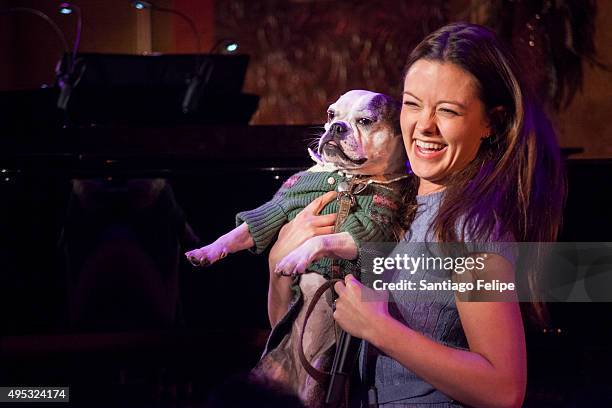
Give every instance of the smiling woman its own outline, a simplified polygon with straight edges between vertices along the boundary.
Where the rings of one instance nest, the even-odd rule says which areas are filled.
[[[422,242],[458,242],[470,249],[475,242],[488,244],[482,275],[473,272],[465,284],[500,283],[507,287],[514,284],[516,270],[535,278],[538,271],[531,265],[522,265],[521,258],[517,259],[512,241],[555,241],[565,192],[559,149],[552,128],[522,80],[512,57],[488,29],[475,25],[459,23],[446,26],[431,34],[416,47],[409,58],[404,83],[401,129],[415,187],[407,197],[405,217],[412,222],[403,242],[391,255],[421,256]],[[524,331],[516,294],[486,302],[470,302],[452,292],[437,290],[392,290],[388,300],[361,301],[375,298],[373,291],[349,275],[334,287],[339,296],[334,317],[343,329],[375,346],[378,356],[365,372],[376,372],[368,386],[377,391],[377,400],[381,407],[517,407],[522,405],[526,387],[526,357]],[[388,274],[391,283],[428,281],[437,271],[424,270],[414,275],[398,268]],[[439,276],[452,285],[457,275],[450,272]]]
[[[401,124],[406,150],[413,170],[420,178],[418,194],[426,194],[442,189],[450,176],[458,170],[462,169],[475,158],[482,141],[490,135],[491,129],[484,107],[478,95],[478,82],[474,77],[454,64],[423,60],[419,60],[409,70],[405,79]]]
[[[538,269],[516,257],[514,241],[537,242],[555,241],[559,227],[565,189],[560,153],[553,130],[524,82],[513,59],[490,30],[477,25],[458,23],[443,27],[423,40],[412,52],[407,64],[400,124],[404,143],[412,171],[411,186],[397,212],[409,227],[402,242],[389,257],[420,257],[437,243],[457,243],[466,248],[476,248],[475,243],[484,243],[487,251],[467,251],[485,255],[482,273],[462,274],[470,279],[461,279],[452,271],[439,276],[452,284],[457,281],[494,288],[514,285],[516,270],[536,278]],[[521,407],[526,391],[527,364],[524,327],[516,294],[470,303],[456,291],[409,289],[394,290],[387,296],[365,286],[345,270],[347,276],[333,287],[338,295],[333,316],[340,327],[351,335],[365,340],[362,356],[362,395],[369,396],[362,406],[394,408]],[[270,252],[270,263],[274,264],[295,248],[295,241],[319,235],[315,230],[325,224],[311,213],[303,212],[281,228],[277,242]],[[427,281],[441,271],[423,269],[415,274],[397,268],[385,272],[386,282]]]
[[[457,23],[442,28],[422,41],[411,54],[406,66],[401,123],[405,145],[413,172],[419,179],[418,195],[443,189],[445,194],[431,229],[436,239],[443,242],[462,241],[468,236],[473,240],[487,240],[502,233],[510,234],[516,241],[555,241],[560,223],[565,186],[559,147],[553,129],[530,89],[522,78],[521,71],[513,56],[491,31],[481,26]]]

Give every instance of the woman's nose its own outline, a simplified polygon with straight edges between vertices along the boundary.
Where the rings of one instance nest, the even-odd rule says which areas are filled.
[[[435,115],[430,112],[425,111],[427,110],[423,110],[420,115],[416,126],[416,130],[420,133],[424,135],[432,135],[436,133],[437,127],[434,116]]]

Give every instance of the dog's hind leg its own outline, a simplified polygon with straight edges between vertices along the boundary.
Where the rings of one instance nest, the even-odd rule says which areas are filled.
[[[270,268],[269,278],[268,301],[267,307],[268,309],[268,315],[271,327],[275,327],[278,322],[284,317],[288,310],[289,306],[294,294],[292,290],[291,291],[292,278],[275,274],[273,268]]]

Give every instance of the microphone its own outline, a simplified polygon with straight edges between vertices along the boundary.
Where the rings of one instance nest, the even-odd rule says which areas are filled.
[[[213,68],[212,64],[207,62],[199,63],[195,73],[189,81],[182,103],[182,112],[186,114],[197,112],[200,98],[205,86],[209,81]]]
[[[191,79],[188,86],[183,100],[182,107],[183,113],[192,113],[197,111],[198,107],[199,101],[206,85],[208,83],[213,70],[213,64],[204,60],[202,63],[198,62],[195,75]],[[209,50],[209,54],[215,52],[224,43],[226,52],[235,52],[239,47],[236,41],[229,39],[221,39]]]

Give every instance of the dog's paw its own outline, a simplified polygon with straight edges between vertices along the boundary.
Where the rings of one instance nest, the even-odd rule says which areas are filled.
[[[293,276],[304,273],[306,269],[307,265],[300,263],[296,263],[292,260],[285,258],[279,262],[276,266],[274,273],[280,276]]]
[[[295,249],[278,262],[274,271],[277,275],[286,276],[293,276],[305,273],[309,265],[313,262],[319,259],[318,255],[317,246],[314,239],[309,239],[297,248]]]
[[[206,267],[227,256],[227,251],[222,247],[214,243],[207,246],[201,248],[186,252],[185,255],[191,264],[197,267]]]

